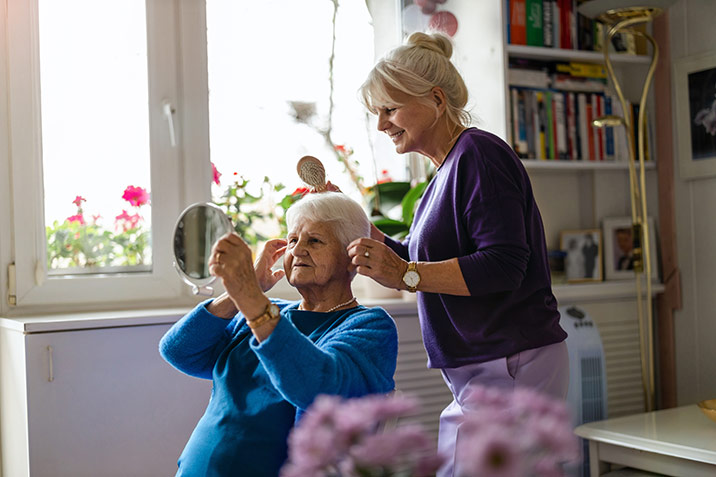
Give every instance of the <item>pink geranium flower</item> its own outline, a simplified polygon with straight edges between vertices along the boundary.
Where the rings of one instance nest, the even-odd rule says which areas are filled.
[[[213,181],[216,185],[220,185],[220,178],[222,174],[220,173],[213,162],[211,162],[212,169],[213,175]]]
[[[87,201],[86,200],[86,199],[78,195],[72,202],[73,203],[78,207],[81,207],[82,203]]]
[[[118,229],[121,229],[125,232],[131,229],[137,228],[138,225],[142,217],[138,214],[129,215],[126,210],[123,210],[121,214],[115,217],[115,224]]]
[[[149,202],[150,196],[146,189],[129,185],[125,190],[122,196],[122,198],[128,201],[132,206],[139,207]]]
[[[81,225],[85,225],[85,221],[83,215],[81,214],[77,214],[71,216],[66,219],[67,222],[74,223],[72,222],[77,222]]]

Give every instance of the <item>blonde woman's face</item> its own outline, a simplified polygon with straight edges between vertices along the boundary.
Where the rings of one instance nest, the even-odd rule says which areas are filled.
[[[417,152],[430,156],[436,145],[437,141],[434,132],[434,128],[437,123],[438,115],[437,109],[421,101],[417,98],[398,91],[388,91],[396,102],[393,104],[375,105],[378,118],[377,129],[387,134],[393,142],[398,153]]]

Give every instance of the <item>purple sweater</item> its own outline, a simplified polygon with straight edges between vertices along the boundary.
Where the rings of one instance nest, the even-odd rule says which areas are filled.
[[[432,262],[457,258],[471,296],[463,296],[417,292],[417,302],[424,344],[428,355],[428,366],[432,368],[453,368],[509,356],[515,353],[563,341],[567,336],[560,326],[556,300],[552,291],[542,219],[535,201],[528,176],[522,164],[509,146],[495,135],[471,127],[462,134],[428,186],[418,207],[407,239],[401,243],[386,237],[386,243],[405,259]]]

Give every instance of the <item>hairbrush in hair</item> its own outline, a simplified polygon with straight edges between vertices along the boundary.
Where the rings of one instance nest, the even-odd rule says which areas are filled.
[[[297,170],[299,176],[303,182],[312,187],[318,192],[322,192],[326,190],[326,186],[325,169],[320,160],[312,156],[304,156],[298,161]]]

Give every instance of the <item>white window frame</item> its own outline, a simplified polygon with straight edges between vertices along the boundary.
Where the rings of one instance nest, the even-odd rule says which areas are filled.
[[[43,203],[38,24],[38,6],[36,0],[20,2],[3,2],[3,26],[7,34],[6,57],[8,113],[6,124],[8,150],[5,158],[10,174],[10,207],[0,211],[3,226],[8,223],[11,233],[0,236],[3,265],[14,263],[14,272],[9,265],[4,290],[14,281],[14,306],[3,298],[3,307],[9,311],[24,309],[72,309],[81,306],[124,308],[142,306],[159,306],[191,301],[187,290],[173,269],[172,236],[176,218],[188,203],[209,200],[211,169],[209,163],[208,132],[208,96],[205,70],[206,60],[205,6],[203,2],[183,2],[179,0],[147,0],[147,24],[149,91],[153,258],[152,272],[64,277],[48,277]],[[176,147],[170,145],[168,125],[162,109],[166,100],[173,106]],[[11,241],[7,260],[6,240]],[[98,163],[97,174],[104,172]],[[189,45],[183,51],[179,45]]]
[[[193,305],[198,299],[180,279],[173,268],[171,237],[176,219],[184,208],[192,203],[210,200],[212,175],[209,160],[209,120],[206,36],[206,6],[204,0],[147,0],[150,130],[153,256],[153,272],[116,275],[80,275],[69,278],[47,277],[42,174],[38,23],[38,0],[0,2],[0,90],[6,94],[0,94],[0,291],[0,316],[27,315],[85,310],[144,308]],[[369,0],[368,5],[376,22],[376,57],[380,56],[399,41],[399,0]],[[177,146],[169,145],[168,125],[162,113],[165,99],[173,105]],[[283,280],[269,293],[274,296],[297,299],[297,292]],[[14,304],[10,305],[9,294],[13,294]]]

